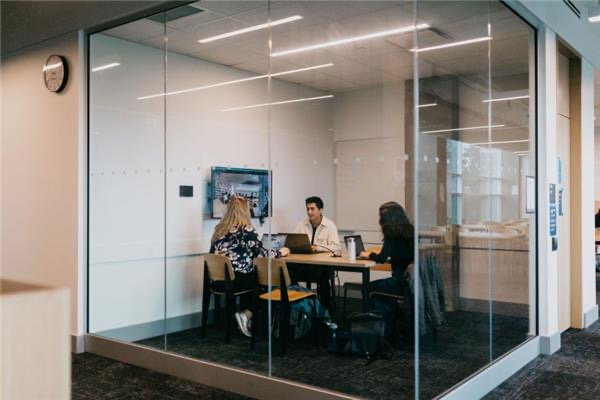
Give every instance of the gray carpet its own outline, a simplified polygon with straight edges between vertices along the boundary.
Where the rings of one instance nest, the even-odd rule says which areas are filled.
[[[132,400],[137,399],[142,400],[193,400],[201,399],[214,400],[242,400],[248,398],[221,390],[187,381],[95,355],[86,353],[72,355],[72,400]]]
[[[326,348],[315,345],[312,340],[290,342],[286,356],[279,355],[278,341],[274,342],[272,372],[273,376],[292,380],[370,399],[414,399],[414,355],[413,346],[400,339],[390,360],[379,360],[367,366],[364,359],[353,356],[328,353]],[[423,338],[420,358],[421,398],[426,399],[435,397],[485,366],[489,359],[489,314],[470,312],[447,313],[447,324],[439,328],[438,342],[434,343],[429,335]],[[250,352],[249,340],[236,331],[230,344],[225,344],[221,325],[207,328],[207,337],[202,339],[198,328],[167,335],[167,350],[192,357],[207,360],[266,374],[268,366],[267,346],[263,338],[254,352]],[[495,357],[503,354],[525,340],[528,326],[528,319],[495,315],[493,332],[494,340],[493,352]],[[163,336],[138,342],[156,348],[164,348]],[[360,309],[360,301],[349,303],[350,309]]]
[[[570,329],[561,336],[561,350],[550,356],[540,356],[484,398],[488,400],[527,399],[565,400],[570,399],[585,400],[600,399],[600,320],[584,331]],[[600,274],[597,274],[597,305],[600,300]]]

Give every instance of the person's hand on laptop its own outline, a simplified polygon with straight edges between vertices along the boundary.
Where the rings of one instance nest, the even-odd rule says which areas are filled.
[[[318,247],[314,245],[311,245],[311,252],[313,253],[317,253],[318,251]]]
[[[362,251],[358,256],[359,259],[369,259],[369,253],[365,252],[367,251]]]
[[[278,251],[278,252],[281,257],[285,257],[290,254],[290,249],[286,247],[281,247]]]

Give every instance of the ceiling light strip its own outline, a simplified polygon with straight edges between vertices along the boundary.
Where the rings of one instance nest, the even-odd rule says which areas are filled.
[[[513,100],[526,99],[530,97],[529,95],[523,95],[521,96],[516,96],[500,98],[490,99],[482,100],[483,103],[497,102],[502,101],[509,101]]]
[[[342,39],[316,44],[292,49],[270,53],[272,57],[277,57],[286,55],[296,53],[319,49],[349,43],[397,34],[412,32],[416,29],[420,30],[429,28],[429,24],[419,24],[406,27],[397,28],[354,37],[350,37]]]
[[[437,103],[430,103],[426,104],[421,104],[416,107],[421,108],[437,106]]]
[[[314,66],[297,69],[271,74],[261,75],[230,81],[223,82],[197,87],[170,92],[138,97],[137,100],[143,100],[160,97],[186,93],[208,89],[212,88],[225,86],[238,83],[261,79],[268,78],[269,76],[274,77],[282,76],[290,74],[309,71],[324,68],[330,67],[334,65],[333,63],[323,64]]]
[[[277,20],[262,24],[256,25],[222,34],[198,40],[199,43],[207,43],[226,38],[264,29],[275,26],[287,23],[296,21],[302,19],[303,17],[299,15],[293,16]]]
[[[472,127],[468,127],[449,129],[434,130],[426,131],[425,131],[420,132],[424,134],[441,133],[452,132],[457,131],[478,130],[486,129],[491,128],[498,128],[505,127],[505,125],[503,124],[497,124],[499,125],[478,126]]]
[[[114,62],[116,63],[112,63],[96,67],[92,68],[92,72],[97,72],[103,70],[120,66],[120,63]]]
[[[498,141],[485,142],[477,143],[468,143],[471,145],[477,145],[504,144],[505,144],[526,143],[530,141],[527,139],[523,140],[518,140]]]
[[[467,40],[440,45],[422,48],[413,48],[409,50],[412,52],[418,52],[418,53],[430,51],[440,49],[459,46],[469,44],[481,42],[488,41],[493,38],[489,36],[484,36],[486,37],[481,37]]]
[[[221,110],[222,112],[226,112],[240,110],[255,108],[273,105],[278,105],[310,101],[329,98],[333,98],[335,95],[324,95],[326,96],[321,96],[305,98],[295,99],[275,102],[265,103],[253,105],[237,107],[229,108]]]

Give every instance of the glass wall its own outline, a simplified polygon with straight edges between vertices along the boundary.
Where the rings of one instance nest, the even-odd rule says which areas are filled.
[[[527,193],[528,182],[535,181],[535,31],[500,2],[372,1],[199,1],[90,36],[89,269],[89,331],[93,334],[142,345],[363,398],[434,398],[535,335],[535,193]],[[368,361],[359,344],[364,331],[384,336],[376,355]],[[359,250],[358,259],[352,259],[351,248]]]

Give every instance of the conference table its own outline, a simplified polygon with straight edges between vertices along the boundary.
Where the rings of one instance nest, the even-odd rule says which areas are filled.
[[[341,257],[335,257],[330,253],[317,253],[315,254],[291,254],[282,259],[289,265],[299,264],[304,265],[310,265],[315,268],[326,268],[328,275],[336,271],[340,271],[360,273],[362,277],[362,303],[363,312],[367,312],[369,307],[369,295],[368,291],[370,279],[370,269],[377,264],[371,260],[350,260],[344,252]]]

